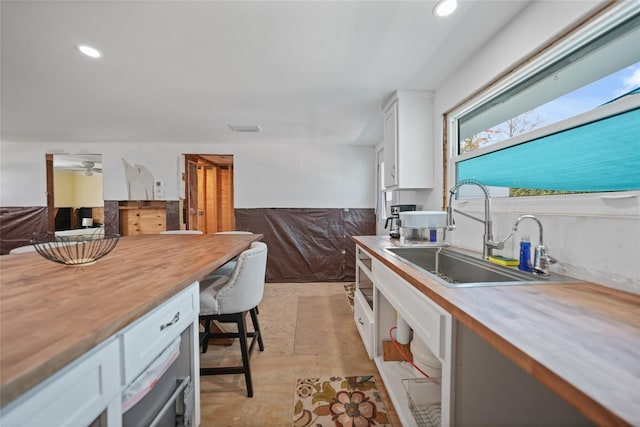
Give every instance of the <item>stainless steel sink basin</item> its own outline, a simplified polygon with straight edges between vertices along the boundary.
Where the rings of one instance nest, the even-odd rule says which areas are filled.
[[[578,282],[573,279],[552,273],[548,276],[541,276],[511,268],[498,265],[477,257],[471,256],[451,248],[425,247],[393,247],[386,250],[448,287],[467,287],[490,286],[519,285],[544,284],[563,282]]]

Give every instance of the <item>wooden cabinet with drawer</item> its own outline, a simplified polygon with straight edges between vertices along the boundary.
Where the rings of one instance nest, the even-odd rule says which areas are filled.
[[[123,236],[145,234],[156,234],[166,230],[166,208],[153,206],[149,207],[120,207],[120,234]]]

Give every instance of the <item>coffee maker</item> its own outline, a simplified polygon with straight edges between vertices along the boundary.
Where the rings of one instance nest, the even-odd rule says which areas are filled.
[[[401,205],[391,205],[390,210],[390,216],[386,220],[384,228],[387,229],[389,226],[390,233],[390,237],[395,238],[400,238],[400,227],[401,225],[399,216],[400,212],[411,211],[416,211],[416,204],[403,204]]]

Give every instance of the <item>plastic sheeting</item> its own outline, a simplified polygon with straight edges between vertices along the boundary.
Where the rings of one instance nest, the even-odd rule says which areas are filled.
[[[266,277],[266,282],[309,282],[332,281],[355,281],[355,245],[350,237],[356,235],[375,235],[375,215],[373,209],[350,209],[280,208],[257,208],[255,209],[235,209],[236,229],[249,231],[265,235],[263,240],[269,247]]]
[[[48,211],[46,207],[0,207],[0,255],[8,254],[10,250],[17,247],[29,245],[32,236],[34,232],[41,232],[48,231]],[[104,202],[104,213],[105,217],[104,222],[105,228],[112,228],[119,231],[119,202],[108,200]],[[180,229],[179,201],[166,201],[166,221],[167,229]]]
[[[32,236],[34,232],[48,231],[48,211],[46,207],[2,207],[0,210],[0,255],[8,254],[10,250],[17,247],[29,245]]]

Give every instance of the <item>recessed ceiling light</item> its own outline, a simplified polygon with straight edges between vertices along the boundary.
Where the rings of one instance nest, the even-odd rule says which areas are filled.
[[[258,125],[236,125],[228,124],[228,126],[232,131],[237,132],[260,132],[262,128]]]
[[[441,17],[447,16],[451,14],[456,10],[457,6],[457,0],[440,0],[435,6],[433,10],[434,15]]]
[[[98,50],[90,46],[86,45],[76,45],[77,49],[83,54],[92,58],[98,58],[102,57],[102,53]]]

